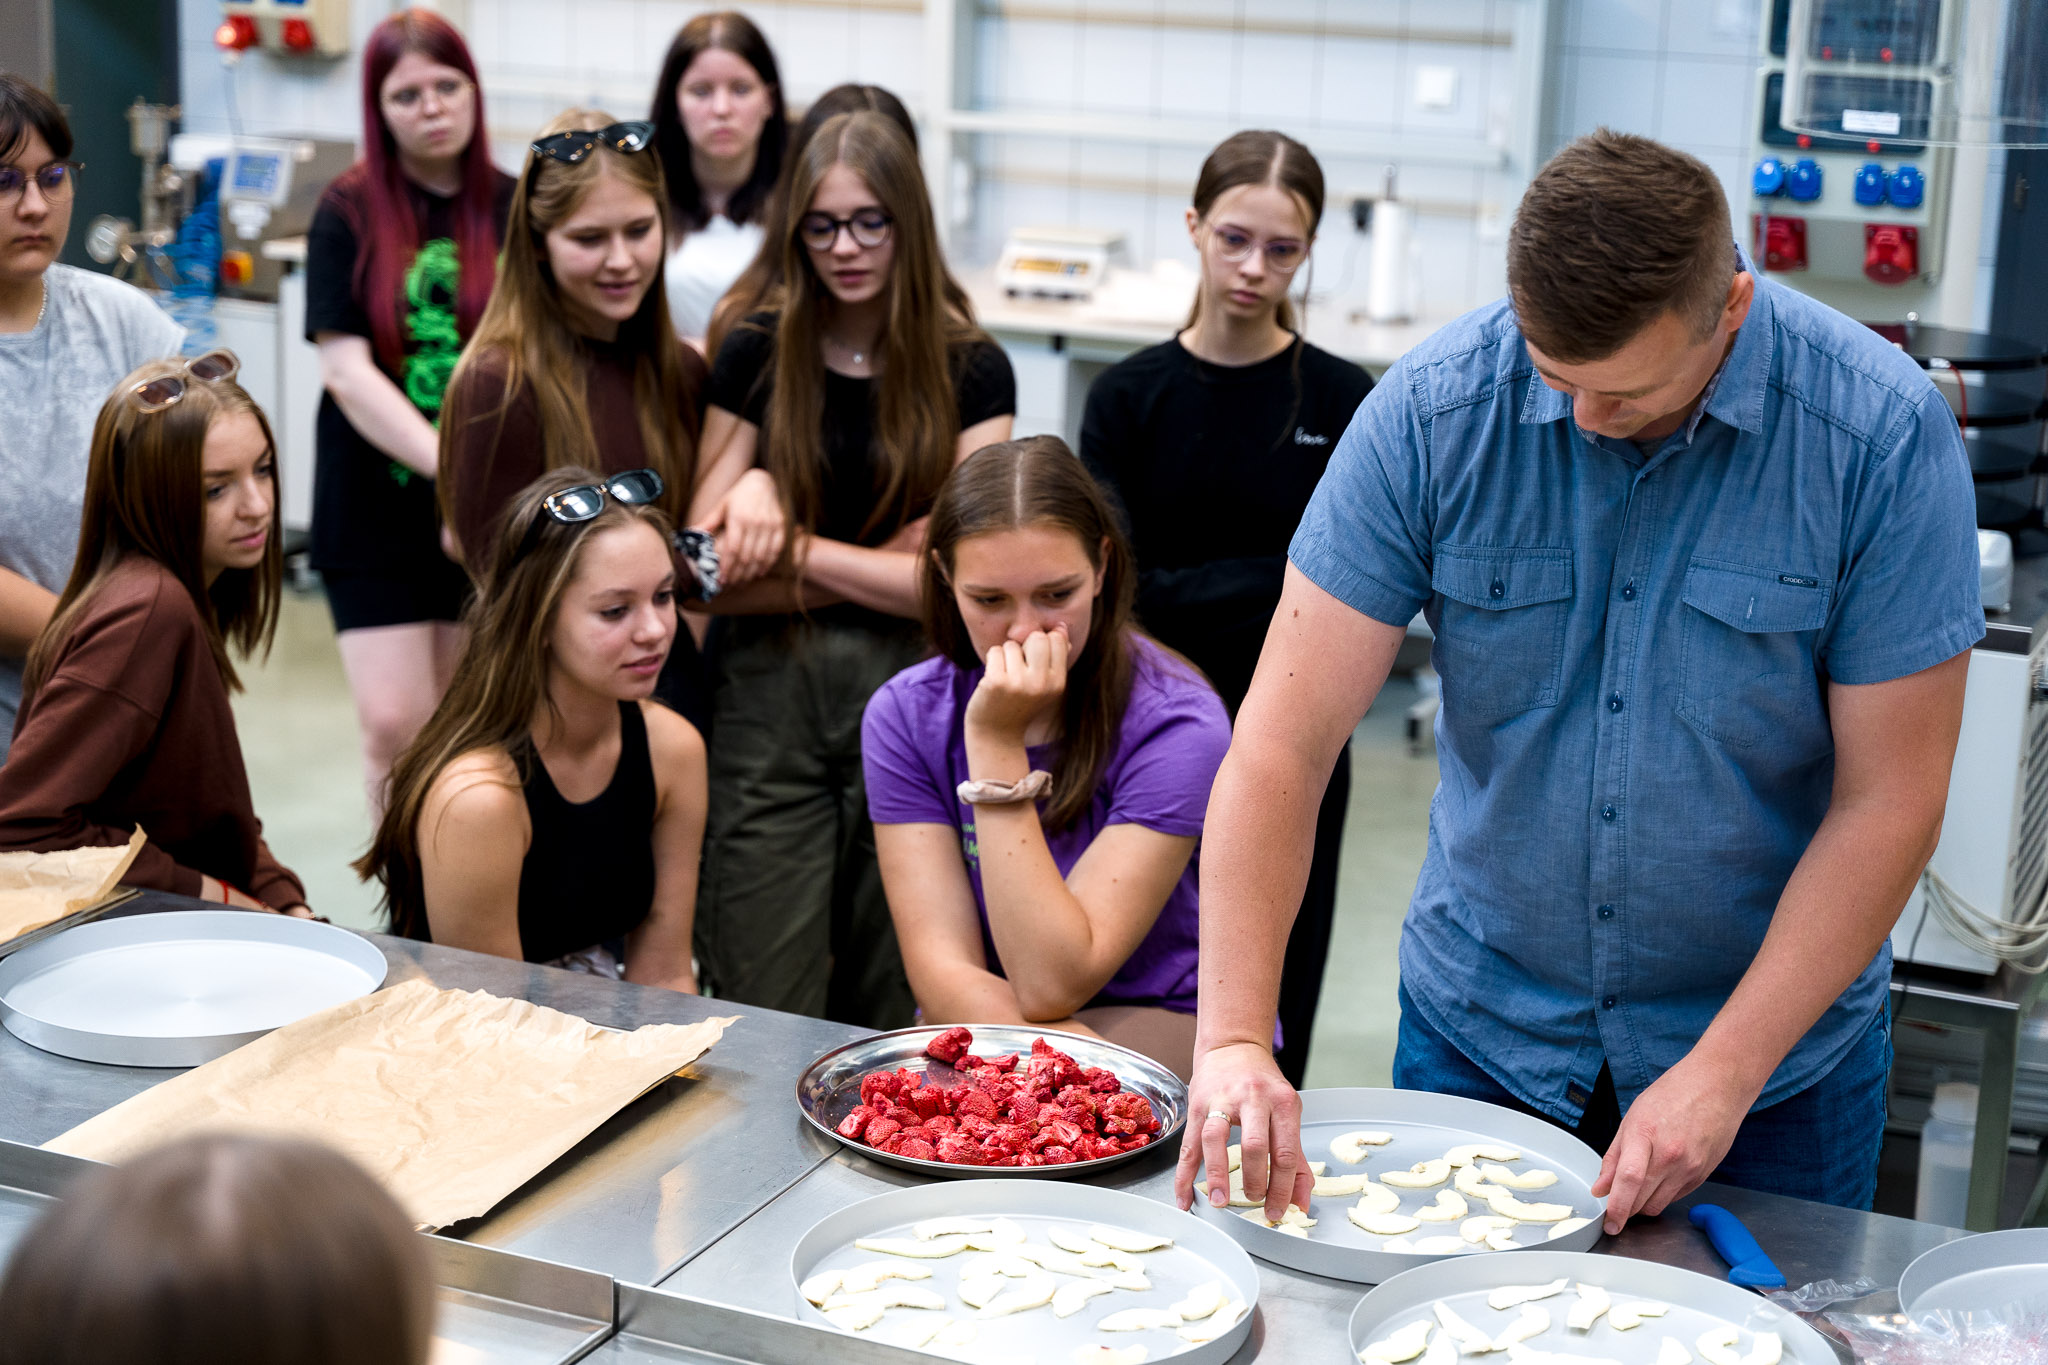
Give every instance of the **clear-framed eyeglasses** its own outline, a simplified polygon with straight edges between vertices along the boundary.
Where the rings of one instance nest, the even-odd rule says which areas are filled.
[[[1222,259],[1234,263],[1248,259],[1255,249],[1262,251],[1266,267],[1277,274],[1292,275],[1308,257],[1308,244],[1300,239],[1276,238],[1262,242],[1255,236],[1237,227],[1226,224],[1211,226],[1209,230]]]
[[[21,200],[29,183],[33,181],[44,199],[53,203],[68,201],[74,194],[77,175],[84,168],[81,162],[55,159],[32,171],[13,165],[0,166],[0,207],[11,207]]]

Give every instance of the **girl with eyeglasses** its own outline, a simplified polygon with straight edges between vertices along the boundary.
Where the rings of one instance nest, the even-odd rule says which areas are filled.
[[[712,454],[693,501],[691,522],[716,534],[729,585],[708,607],[734,617],[719,655],[713,711],[712,794],[698,954],[712,988],[724,998],[880,1027],[906,1023],[913,1009],[874,859],[860,773],[859,716],[873,691],[922,652],[915,570],[926,516],[951,467],[976,448],[1009,437],[1016,387],[1006,356],[963,312],[948,306],[937,235],[915,151],[895,121],[864,111],[827,120],[794,163],[779,293],[724,340],[710,381],[705,446]]]
[[[759,29],[737,10],[698,14],[677,33],[660,70],[649,118],[670,194],[669,251],[665,284],[672,323],[681,337],[702,351],[714,306],[762,247],[764,219],[781,174],[788,124],[775,56]]]
[[[1100,1035],[1149,1055],[1186,1077],[1192,1069],[1198,977],[1198,844],[1211,785],[1231,738],[1221,701],[1191,665],[1137,630],[1131,550],[1105,493],[1060,439],[1041,436],[986,447],[967,458],[939,494],[920,567],[924,617],[936,654],[887,681],[865,710],[862,752],[882,874],[917,1003],[927,1023],[1013,1023]]]
[[[473,574],[480,575],[499,521],[520,491],[546,471],[574,465],[610,474],[649,466],[663,479],[662,511],[680,522],[694,477],[705,363],[672,331],[662,284],[668,200],[650,123],[619,123],[603,112],[571,109],[552,121],[532,145],[515,193],[497,289],[449,388],[443,426],[442,506]],[[693,642],[676,648],[659,696],[698,720],[705,714]],[[685,597],[697,594],[697,579],[685,569]]]
[[[362,79],[363,156],[324,193],[308,232],[306,335],[318,348],[325,392],[318,412],[311,564],[321,572],[361,732],[366,781],[374,810],[391,760],[430,714],[445,687],[456,651],[467,577],[444,550],[434,484],[440,472],[437,428],[450,375],[490,296],[513,181],[491,164],[476,68],[460,33],[431,10],[409,9],[379,22],[365,42]]]
[[[1246,131],[1229,137],[1205,159],[1186,218],[1200,264],[1197,297],[1188,323],[1175,338],[1124,359],[1097,378],[1087,396],[1079,454],[1122,503],[1138,563],[1137,612],[1150,632],[1204,669],[1233,716],[1246,693],[1281,589],[1288,545],[1341,433],[1372,384],[1364,370],[1309,343],[1301,336],[1289,290],[1304,273],[1324,206],[1322,170],[1306,146],[1277,132]],[[1340,757],[1319,815],[1314,864],[1288,950],[1281,994],[1281,1069],[1300,1086],[1328,947],[1350,773],[1348,751]]]
[[[29,648],[50,618],[76,552],[94,415],[113,384],[146,360],[177,353],[184,338],[183,330],[141,291],[98,272],[55,263],[67,237],[80,165],[72,160],[73,137],[62,111],[44,91],[16,76],[0,71],[0,393],[7,396],[0,432],[0,760],[4,760],[21,694],[22,671]]]
[[[308,914],[302,882],[270,853],[256,819],[229,697],[240,685],[229,647],[245,657],[268,650],[276,625],[282,578],[275,443],[263,413],[234,379],[237,361],[218,350],[190,361],[154,361],[129,374],[101,406],[94,430],[76,562],[53,615],[30,651],[12,751],[0,772],[0,849],[40,851],[125,844],[139,826],[148,838],[123,881],[231,905]]]
[[[381,881],[394,934],[694,993],[691,936],[706,799],[704,745],[690,723],[650,698],[677,631],[676,576],[660,474],[647,468],[610,476],[568,465],[549,472],[517,495],[490,543],[472,547],[482,577],[452,685],[431,719],[394,765],[389,805],[358,874]]]

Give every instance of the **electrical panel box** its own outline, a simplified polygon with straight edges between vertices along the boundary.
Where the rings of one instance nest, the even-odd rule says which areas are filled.
[[[1955,149],[1933,144],[1935,122],[1953,99],[1952,69],[1960,0],[1816,0],[1805,32],[1789,33],[1791,0],[1772,0],[1756,89],[1756,127],[1747,208],[1735,216],[1749,227],[1752,254],[1759,266],[1855,317],[1894,318],[1931,310],[1946,246]],[[1804,59],[1814,67],[1807,112],[1824,114],[1829,133],[1793,132],[1782,123],[1788,48],[1804,43]]]
[[[215,32],[215,44],[227,52],[238,52],[255,46],[276,55],[337,58],[349,53],[350,21],[349,0],[221,0],[222,21]]]

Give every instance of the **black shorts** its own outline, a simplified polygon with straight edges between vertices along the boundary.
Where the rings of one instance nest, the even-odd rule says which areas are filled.
[[[414,574],[402,577],[385,572],[321,571],[336,632],[424,622],[458,622],[471,590],[467,572],[459,565],[444,558]]]

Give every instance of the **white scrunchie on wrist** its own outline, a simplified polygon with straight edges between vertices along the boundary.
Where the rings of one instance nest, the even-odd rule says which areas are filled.
[[[959,783],[955,791],[961,803],[972,805],[992,805],[1017,804],[1035,800],[1050,787],[1053,776],[1046,770],[1033,770],[1022,780],[1015,782],[1003,782],[991,780],[970,780]]]

